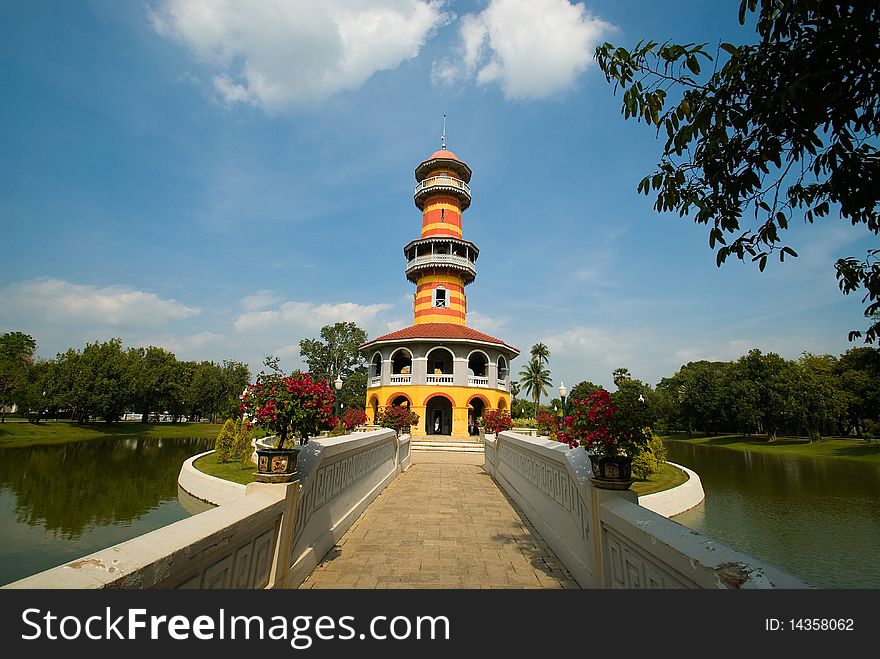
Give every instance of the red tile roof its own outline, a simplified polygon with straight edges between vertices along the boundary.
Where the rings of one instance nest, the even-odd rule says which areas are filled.
[[[424,323],[411,326],[376,338],[361,345],[363,347],[381,341],[422,339],[460,339],[492,343],[506,347],[518,353],[519,349],[496,338],[462,325],[451,323]]]

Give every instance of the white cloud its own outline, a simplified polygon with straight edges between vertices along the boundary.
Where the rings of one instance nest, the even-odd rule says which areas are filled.
[[[266,290],[260,290],[242,299],[241,304],[242,308],[248,311],[255,311],[263,309],[266,307],[279,302],[281,298],[274,292]]]
[[[491,0],[484,12],[463,16],[460,27],[459,61],[455,63],[447,59],[435,62],[432,72],[433,82],[451,84],[462,78],[476,78],[477,84],[498,83],[508,99],[530,99],[547,97],[571,87],[578,76],[585,71],[592,59],[594,49],[602,35],[612,29],[611,25],[590,15],[582,4],[573,4],[566,0]]]
[[[172,320],[186,319],[198,315],[200,310],[171,299],[164,299],[151,292],[141,291],[118,285],[102,287],[78,284],[58,279],[48,278],[11,284],[0,290],[0,297],[3,301],[5,316],[16,316],[28,323],[81,324],[121,327],[162,327]]]
[[[365,328],[383,325],[378,316],[393,306],[389,304],[360,305],[355,303],[317,304],[306,302],[289,301],[274,310],[255,311],[242,314],[237,318],[234,324],[235,329],[240,332],[252,332],[296,328],[311,330],[319,329],[325,325],[337,322],[353,322]]]
[[[497,335],[505,330],[508,323],[508,318],[489,316],[476,311],[469,311],[467,315],[467,322],[470,327],[477,330],[499,338]]]
[[[325,98],[336,92],[357,88],[377,72],[394,68],[407,59],[415,57],[431,34],[451,18],[443,11],[443,0],[244,0],[165,0],[148,12],[156,32],[184,43],[201,60],[218,70],[213,79],[214,90],[225,103],[255,103],[270,111]]]

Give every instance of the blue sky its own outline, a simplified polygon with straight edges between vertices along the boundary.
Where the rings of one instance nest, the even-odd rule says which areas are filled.
[[[661,149],[652,129],[622,119],[619,104],[591,58],[597,42],[631,45],[642,38],[708,42],[752,40],[753,34],[736,23],[738,1],[658,3],[614,0],[577,4],[556,0],[427,3],[419,0],[248,2],[152,0],[124,4],[108,0],[76,3],[5,2],[0,7],[0,206],[4,250],[0,266],[0,331],[24,331],[35,337],[41,357],[117,336],[127,345],[161,345],[183,359],[242,360],[256,373],[265,354],[279,355],[286,370],[299,367],[298,342],[332,321],[353,320],[374,336],[412,324],[411,286],[404,277],[403,245],[419,235],[421,217],[412,200],[414,166],[438,148],[443,114],[448,116],[448,147],[473,168],[473,204],[464,215],[464,235],[481,247],[477,280],[469,289],[469,324],[526,350],[538,340],[550,346],[553,388],[587,379],[610,386],[612,369],[622,366],[652,385],[692,359],[735,359],[753,346],[794,358],[804,351],[838,354],[848,348],[847,330],[865,327],[859,296],[842,296],[834,278],[834,259],[865,252],[868,233],[839,221],[791,228],[788,241],[800,258],[758,269],[735,261],[716,269],[704,226],[652,211],[652,200],[634,192],[640,177],[652,171]]]

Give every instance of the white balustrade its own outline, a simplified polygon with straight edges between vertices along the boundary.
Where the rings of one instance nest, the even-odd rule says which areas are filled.
[[[371,387],[375,387],[380,386],[381,382],[381,376],[375,376],[377,377],[372,377],[370,381],[370,385]]]
[[[509,387],[508,382],[507,380],[499,380],[497,384],[497,388],[505,391],[509,391]]]
[[[469,376],[468,382],[470,386],[488,387],[488,377],[473,376]]]
[[[452,384],[454,379],[452,374],[448,375],[428,375],[426,379],[427,384]]]
[[[391,384],[411,384],[412,374],[396,374],[391,376],[390,380]]]

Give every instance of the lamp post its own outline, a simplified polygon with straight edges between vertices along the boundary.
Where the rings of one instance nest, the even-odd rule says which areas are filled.
[[[564,425],[565,417],[565,412],[566,398],[568,391],[563,382],[561,382],[558,391],[560,395],[561,400],[562,412],[562,421],[560,424],[560,428]]]
[[[334,386],[337,393],[336,394],[335,402],[336,404],[335,414],[338,418],[340,408],[339,397],[343,384],[343,382],[341,378],[341,374],[338,374],[336,379],[334,382]]]

